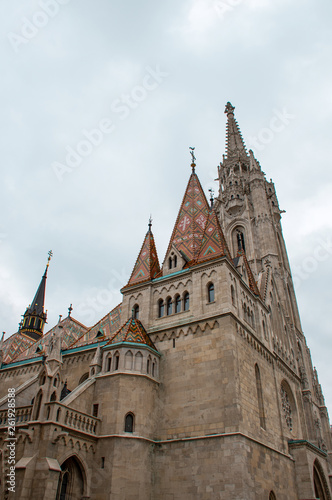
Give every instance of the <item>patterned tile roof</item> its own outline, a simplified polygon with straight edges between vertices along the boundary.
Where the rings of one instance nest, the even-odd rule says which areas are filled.
[[[156,350],[157,350],[150,338],[141,322],[135,318],[130,318],[122,327],[118,329],[116,333],[111,337],[109,341],[106,345],[116,344],[123,342],[129,342],[141,344],[144,344]]]
[[[46,347],[48,344],[50,338],[55,331],[57,332],[61,331],[62,336],[61,341],[61,349],[64,350],[71,344],[84,334],[88,328],[70,316],[68,316],[50,330],[40,339],[30,346],[24,351],[17,354],[13,359],[15,362],[33,358],[40,356],[46,352]],[[60,331],[57,327],[60,324],[63,327]]]
[[[170,252],[171,246],[174,245],[178,251],[182,252],[190,262],[194,260],[198,255],[202,240],[205,226],[208,218],[209,208],[206,198],[199,180],[195,172],[193,172],[190,177],[184,196],[172,234],[166,255]]]
[[[2,349],[3,353],[3,362],[6,364],[10,363],[13,359],[24,351],[31,346],[35,345],[35,340],[26,337],[19,332],[12,335],[4,341]]]
[[[232,263],[231,256],[221,227],[216,214],[214,210],[211,210],[209,214],[208,219],[206,223],[204,231],[201,245],[197,260],[197,262],[201,262],[216,258],[222,256],[227,256]]]
[[[160,267],[157,253],[153,235],[149,227],[149,230],[146,235],[142,246],[130,278],[126,287],[154,279],[158,275],[160,271]]]
[[[119,304],[92,327],[82,335],[76,340],[67,347],[70,348],[74,348],[95,343],[97,335],[100,340],[105,340],[109,339],[114,332],[119,328],[121,319],[121,304]],[[99,336],[99,332],[101,332],[102,336]]]

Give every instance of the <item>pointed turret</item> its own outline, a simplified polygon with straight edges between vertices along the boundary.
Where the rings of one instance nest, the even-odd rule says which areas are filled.
[[[199,262],[201,262],[217,258],[223,256],[227,256],[230,261],[232,262],[231,256],[221,227],[216,214],[214,210],[211,210],[208,217],[203,236],[201,246],[197,260]]]
[[[195,168],[194,158],[193,156],[192,171],[180,208],[172,234],[166,254],[166,261],[171,251],[172,247],[182,254],[187,262],[195,260],[198,256],[204,232],[210,209],[201,185],[196,173]]]
[[[142,323],[137,319],[133,317],[127,320],[123,326],[117,330],[117,331],[110,339],[106,345],[116,344],[124,342],[129,343],[133,343],[144,344],[156,350],[157,350],[146,331]]]
[[[20,324],[19,333],[34,340],[38,340],[43,334],[43,329],[46,322],[47,315],[44,311],[44,305],[46,285],[47,274],[50,261],[53,254],[51,250],[48,255],[48,259],[45,271],[31,305],[28,306],[24,314],[23,318],[23,322]]]
[[[228,101],[225,108],[225,113],[227,114],[226,145],[226,153],[227,159],[247,159],[248,157],[245,145],[237,122],[234,117],[234,111],[235,107],[231,105]]]
[[[128,284],[124,288],[154,279],[158,275],[160,271],[160,267],[157,253],[153,235],[151,230],[152,222],[150,217],[149,224],[149,228],[140,251],[130,278]]]

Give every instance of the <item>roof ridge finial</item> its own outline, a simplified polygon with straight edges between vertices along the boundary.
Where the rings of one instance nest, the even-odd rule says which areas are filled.
[[[152,222],[153,221],[151,213],[149,218],[148,229],[149,227],[148,232],[152,233],[151,232]]]
[[[210,192],[210,199],[211,209],[213,208],[214,202],[214,190],[211,188],[210,187],[208,191]]]
[[[68,317],[71,317],[71,313],[73,309],[72,305],[71,303],[68,309]]]
[[[196,162],[196,158],[194,153],[195,147],[189,147],[190,152],[192,159],[191,168],[192,166],[192,172],[195,173],[195,169],[196,165],[195,160]]]

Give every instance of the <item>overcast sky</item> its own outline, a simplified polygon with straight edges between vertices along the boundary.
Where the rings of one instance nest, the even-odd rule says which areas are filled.
[[[13,0],[2,3],[0,56],[1,60],[1,155],[2,159],[0,241],[0,327],[8,334],[14,333],[27,305],[31,302],[44,270],[49,249],[54,252],[48,275],[46,299],[49,327],[73,304],[73,316],[89,327],[121,301],[119,290],[128,280],[147,229],[150,212],[159,258],[162,262],[190,172],[189,146],[196,146],[197,173],[206,192],[212,186],[217,192],[217,166],[225,152],[225,103],[231,100],[246,144],[252,148],[268,178],[275,182],[280,207],[286,211],[282,219],[284,235],[292,268],[303,327],[331,414],[332,410],[331,364],[332,336],[330,323],[332,264],[332,208],[331,133],[332,127],[331,2],[308,0],[198,0],[158,2],[125,0],[121,2],[76,0]]]

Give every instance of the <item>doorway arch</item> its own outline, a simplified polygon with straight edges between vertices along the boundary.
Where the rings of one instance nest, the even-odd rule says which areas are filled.
[[[320,500],[331,500],[331,497],[329,493],[328,488],[327,482],[322,468],[318,460],[316,459],[313,466],[313,478],[315,494],[316,498]]]
[[[86,484],[84,469],[79,459],[74,454],[64,461],[61,466],[61,470],[58,483],[57,497],[55,498],[58,500],[81,500],[82,496],[84,496],[84,492]]]

